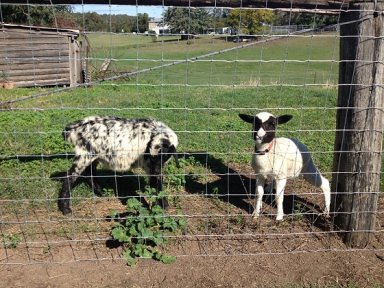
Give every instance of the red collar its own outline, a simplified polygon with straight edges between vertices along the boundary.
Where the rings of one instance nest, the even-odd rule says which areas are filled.
[[[260,155],[264,155],[270,151],[271,151],[272,148],[274,143],[274,139],[273,141],[271,141],[267,148],[268,149],[262,150],[256,150],[256,146],[255,149],[255,154]]]

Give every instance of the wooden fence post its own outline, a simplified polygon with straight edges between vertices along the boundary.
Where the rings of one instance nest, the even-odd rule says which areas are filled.
[[[384,120],[384,16],[383,12],[384,4],[380,0],[376,3],[355,3],[349,7],[349,12],[342,12],[340,23],[349,23],[340,26],[340,58],[339,81],[335,149],[333,168],[332,189],[335,193],[333,199],[334,224],[342,233],[343,240],[348,247],[364,248],[368,243],[370,236],[374,230],[380,185],[381,162]]]

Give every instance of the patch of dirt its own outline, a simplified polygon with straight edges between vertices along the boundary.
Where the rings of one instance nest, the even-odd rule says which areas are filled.
[[[140,259],[136,267],[128,267],[123,260],[121,247],[110,248],[107,244],[110,229],[113,224],[107,217],[111,210],[124,211],[124,206],[114,197],[86,199],[73,207],[74,213],[71,217],[64,217],[55,210],[37,209],[21,214],[17,212],[2,214],[1,235],[22,235],[22,241],[13,248],[7,243],[3,243],[0,252],[0,267],[1,287],[290,287],[328,287],[372,287],[384,284],[384,214],[384,197],[379,197],[376,230],[368,247],[361,249],[349,249],[343,244],[329,219],[325,219],[321,214],[324,200],[322,193],[300,180],[288,181],[284,203],[286,219],[278,224],[274,219],[276,210],[273,204],[273,197],[266,195],[262,215],[256,220],[251,218],[254,186],[251,169],[237,165],[221,167],[219,162],[209,169],[212,174],[203,181],[198,181],[196,177],[187,177],[186,190],[175,191],[172,208],[179,205],[188,223],[185,233],[169,239],[167,253],[178,256],[176,262],[168,265],[149,259]],[[169,209],[168,214],[176,213],[176,209]]]

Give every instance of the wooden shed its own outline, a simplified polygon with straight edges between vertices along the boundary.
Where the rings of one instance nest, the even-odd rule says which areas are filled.
[[[66,85],[73,86],[80,83],[84,83],[85,79],[87,52],[86,46],[85,48],[80,40],[80,31],[74,30],[18,25],[0,23],[0,82],[9,82],[18,87],[49,86],[62,86]]]

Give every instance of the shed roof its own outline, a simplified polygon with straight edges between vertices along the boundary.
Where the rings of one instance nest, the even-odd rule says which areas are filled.
[[[0,29],[3,30],[7,29],[12,30],[20,30],[18,31],[24,30],[28,30],[29,33],[44,34],[56,34],[71,36],[79,36],[81,30],[71,29],[55,28],[39,26],[20,25],[18,24],[10,24],[2,22],[0,22]]]

